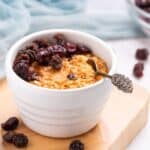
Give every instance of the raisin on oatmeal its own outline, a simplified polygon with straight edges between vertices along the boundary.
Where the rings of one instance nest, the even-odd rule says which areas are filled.
[[[106,64],[103,59],[94,55],[91,49],[84,45],[75,43],[66,39],[64,35],[60,34],[55,34],[52,38],[48,39],[39,39],[32,41],[30,45],[28,45],[23,49],[19,51],[15,58],[13,68],[17,75],[21,77],[23,80],[27,81],[32,84],[43,87],[55,89],[61,89],[78,88],[83,87],[96,82],[102,79],[102,76],[96,77],[93,68],[87,62],[88,59],[93,59],[97,64],[100,70],[105,73],[108,73],[108,68]]]

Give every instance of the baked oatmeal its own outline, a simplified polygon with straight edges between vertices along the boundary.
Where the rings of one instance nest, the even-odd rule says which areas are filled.
[[[30,83],[35,85],[52,89],[65,89],[78,88],[86,86],[94,83],[102,79],[102,76],[99,75],[97,76],[91,65],[87,63],[87,59],[93,59],[96,63],[100,70],[105,73],[108,73],[108,68],[104,60],[94,55],[90,49],[83,45],[77,44],[66,40],[62,34],[57,34],[51,39],[39,39],[35,41],[32,41],[32,43],[23,49],[19,51],[15,59],[13,67],[14,71],[23,79]]]

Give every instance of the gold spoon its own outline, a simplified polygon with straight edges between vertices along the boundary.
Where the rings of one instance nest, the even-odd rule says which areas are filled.
[[[93,70],[94,70],[96,75],[100,75],[102,76],[110,79],[113,85],[117,87],[118,89],[124,91],[122,92],[131,93],[133,92],[133,86],[132,82],[129,78],[124,76],[125,75],[119,74],[117,74],[109,75],[100,71],[96,63],[93,59],[89,59],[88,58],[87,63],[92,66]]]

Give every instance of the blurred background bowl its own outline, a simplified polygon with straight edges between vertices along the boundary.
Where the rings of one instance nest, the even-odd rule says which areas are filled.
[[[137,6],[136,7],[135,0],[127,0],[128,9],[131,16],[138,24],[143,31],[146,35],[150,36],[150,13],[143,10]]]

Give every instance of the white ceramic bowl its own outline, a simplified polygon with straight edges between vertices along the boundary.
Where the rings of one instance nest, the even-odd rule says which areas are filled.
[[[88,86],[80,88],[72,89],[58,90],[60,89],[51,89],[39,87],[31,84],[23,80],[13,71],[12,66],[17,52],[23,47],[28,44],[33,40],[39,38],[46,37],[50,37],[57,33],[61,33],[65,35],[68,39],[75,42],[84,44],[91,48],[96,55],[104,59],[108,66],[110,71],[109,72],[110,74],[114,73],[115,68],[116,64],[116,60],[113,52],[110,47],[101,40],[91,35],[82,32],[64,29],[57,29],[53,30],[48,30],[35,33],[30,35],[23,38],[19,41],[14,44],[8,53],[6,60],[6,73],[9,85],[12,91],[22,119],[25,124],[34,131],[39,133],[43,135],[54,137],[70,137],[78,135],[86,132],[92,128],[98,123],[103,104],[106,102],[111,91],[112,86],[109,80],[105,79]]]

